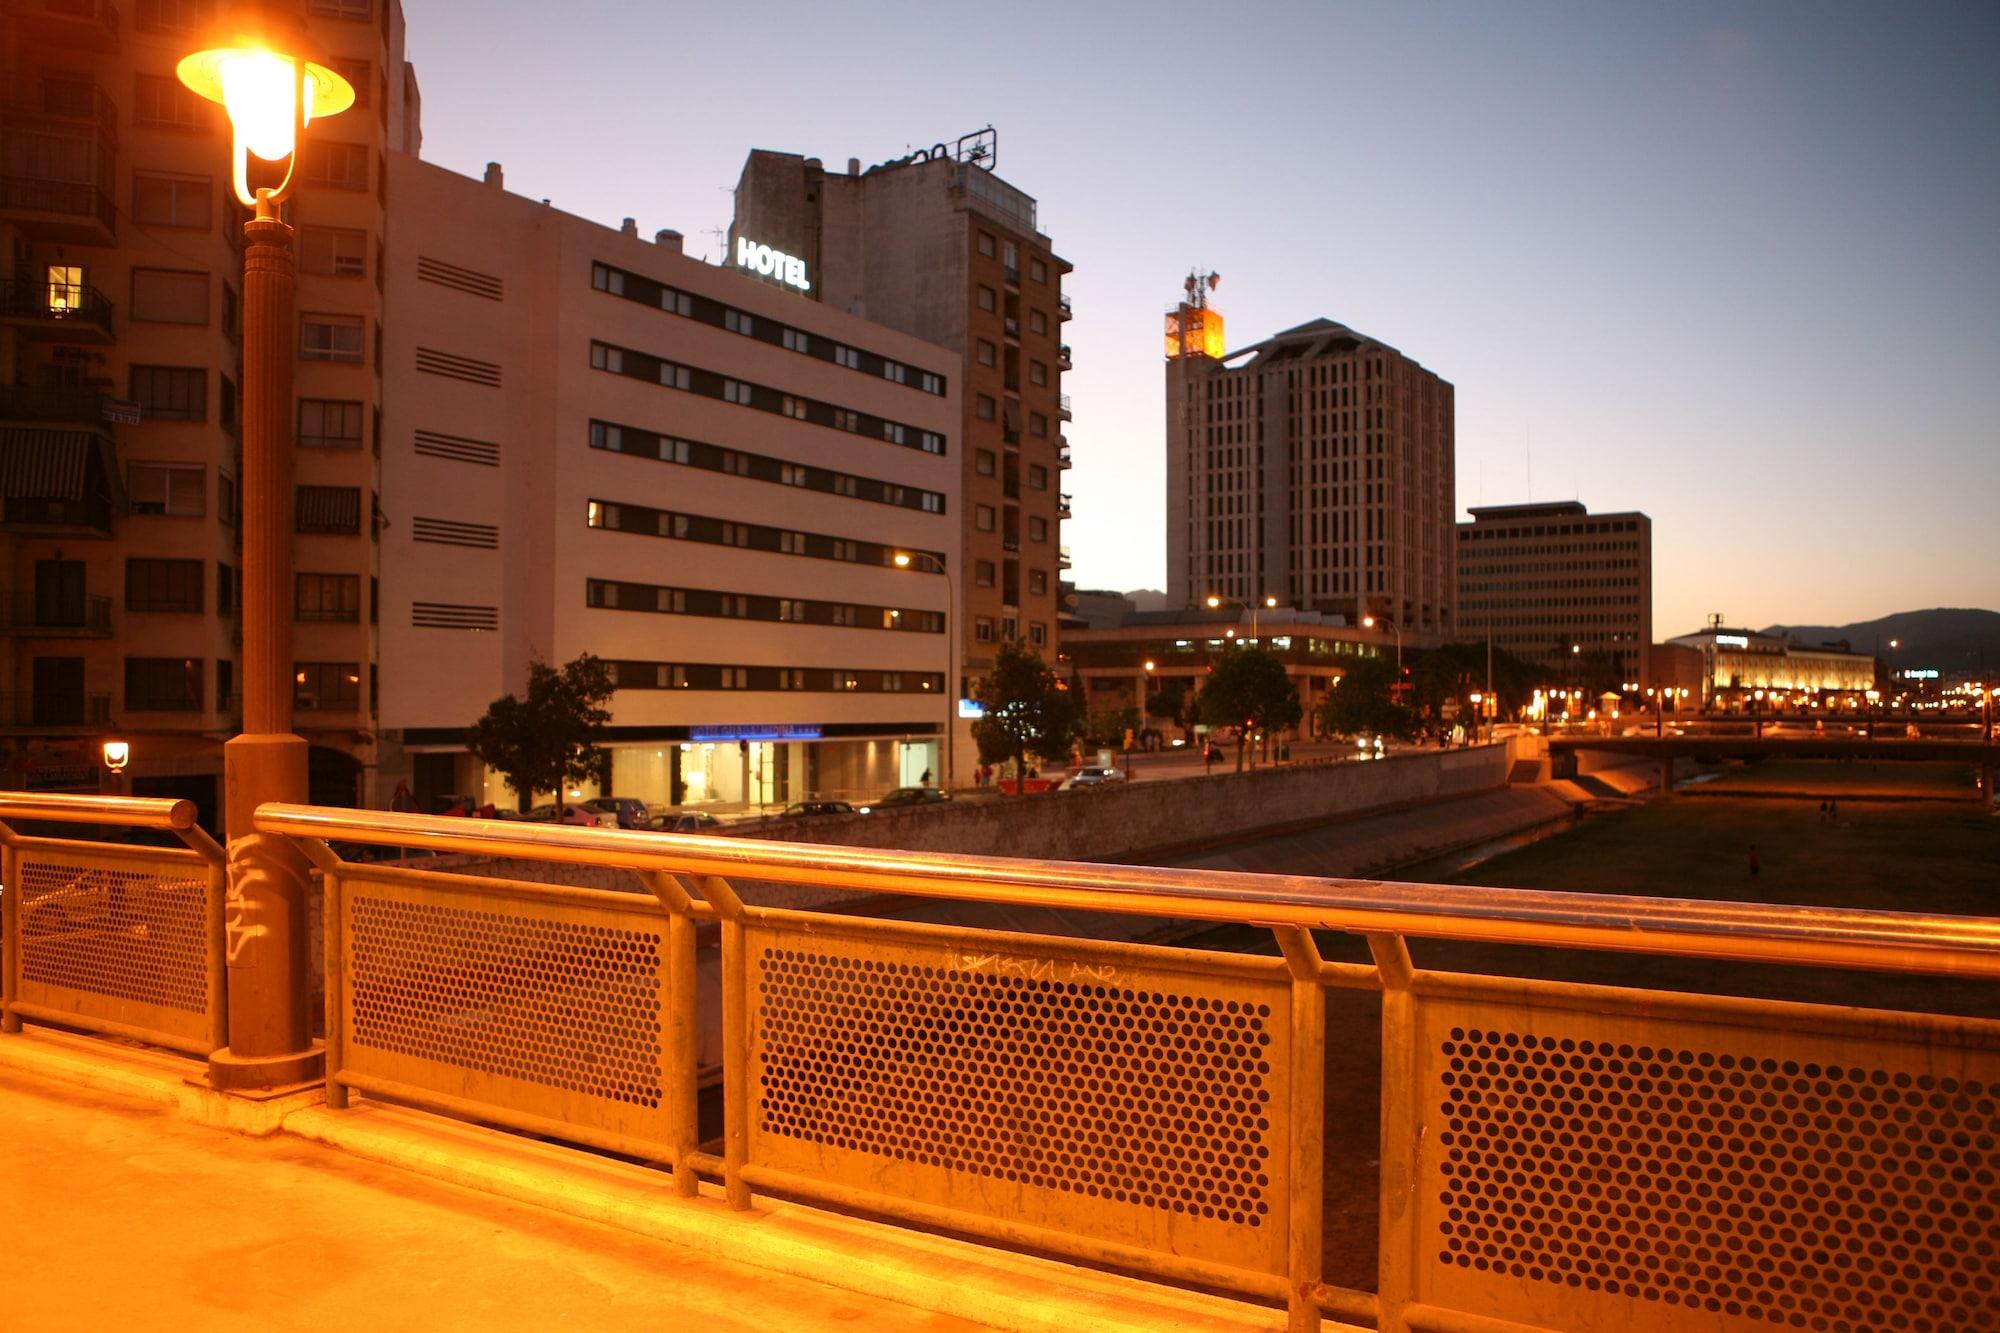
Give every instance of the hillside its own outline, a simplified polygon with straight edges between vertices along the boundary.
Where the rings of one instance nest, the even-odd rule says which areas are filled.
[[[1940,608],[1903,612],[1842,626],[1774,625],[1763,632],[1788,635],[1796,641],[1813,644],[1844,639],[1858,652],[1878,652],[1897,669],[1934,667],[1949,675],[1970,671],[1976,674],[1985,669],[2000,670],[2000,612],[1980,609]],[[1890,650],[1890,640],[1898,640],[1901,648]]]

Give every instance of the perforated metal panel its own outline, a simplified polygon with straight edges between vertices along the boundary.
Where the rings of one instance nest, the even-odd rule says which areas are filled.
[[[340,999],[346,1050],[342,1069],[492,1106],[497,1121],[525,1115],[593,1128],[643,1144],[667,1144],[663,1083],[667,968],[664,917],[643,911],[643,899],[630,911],[564,902],[556,889],[540,900],[480,891],[479,881],[431,875],[425,884],[344,881],[339,896],[347,968]]]
[[[1915,1017],[1900,1041],[1497,1006],[1484,1010],[1457,1003],[1429,1006],[1418,1273],[1433,1302],[1556,1328],[1902,1330],[2000,1329],[2000,1065],[1991,1050],[1968,1050]]]
[[[206,1051],[212,1026],[210,982],[213,901],[208,866],[192,853],[140,852],[117,848],[61,850],[34,843],[20,853],[21,1000],[75,1016],[79,1023],[108,1022],[140,1029],[167,1044]]]
[[[1265,1272],[1284,1272],[1286,1142],[1283,1127],[1289,1085],[1288,990],[1283,979],[1205,975],[1169,965],[1139,968],[1083,961],[1060,941],[961,933],[948,942],[872,922],[868,939],[750,928],[751,1161],[899,1197]]]

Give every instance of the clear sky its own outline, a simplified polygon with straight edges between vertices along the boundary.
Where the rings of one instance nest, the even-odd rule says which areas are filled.
[[[871,164],[995,123],[1000,176],[1040,199],[1042,226],[1070,262],[1075,520],[1064,529],[1083,587],[1164,587],[1161,319],[1191,267],[1217,270],[1232,347],[1322,315],[1389,342],[1456,384],[1459,504],[1578,498],[1596,510],[1640,508],[1654,517],[1656,635],[1689,632],[1712,610],[1737,623],[1844,623],[1906,608],[2000,605],[2000,5],[1822,0],[1746,4],[1400,3],[725,4],[406,0],[429,160],[471,174],[501,159],[510,188],[599,221],[684,230],[690,253],[715,258],[743,155],[756,146]]]

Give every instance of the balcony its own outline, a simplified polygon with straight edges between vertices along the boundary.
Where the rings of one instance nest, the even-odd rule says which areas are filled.
[[[1066,470],[1072,468],[1073,464],[1070,448],[1066,438],[1058,436],[1057,447],[1057,465],[1059,469]]]
[[[1021,487],[1018,476],[1010,475],[1003,478],[1003,495],[1010,500],[1019,500]]]
[[[0,385],[0,421],[54,422],[96,425],[101,423],[103,395],[93,391],[14,385]]]
[[[1072,299],[1067,293],[1059,297],[1059,319],[1065,322],[1073,318]]]
[[[1072,567],[1072,562],[1070,549],[1067,545],[1063,545],[1059,547],[1058,560],[1058,566],[1062,569],[1068,569]]]
[[[111,695],[107,693],[78,693],[62,692],[37,694],[27,691],[0,692],[0,727],[10,731],[88,730],[104,728],[112,723]]]
[[[105,595],[42,597],[0,594],[0,633],[25,638],[102,638],[111,635],[111,599]]]
[[[1073,368],[1071,347],[1066,344],[1059,347],[1056,362],[1059,371],[1067,372]]]
[[[1018,340],[1020,335],[1018,318],[1010,316],[1003,318],[1003,327],[1005,334],[1008,338]]]
[[[1073,420],[1071,397],[1067,394],[1061,394],[1059,398],[1058,417],[1063,421],[1067,422]]]
[[[107,536],[111,533],[115,476],[111,437],[98,423],[100,395],[61,390],[41,390],[0,386],[0,529],[50,535]]]
[[[1020,270],[1018,266],[1003,266],[1003,272],[1004,280],[1008,285],[1018,287],[1020,283]]]
[[[28,38],[31,51],[39,44],[99,52],[112,52],[119,48],[120,11],[107,0],[11,0],[6,8]]]
[[[1072,496],[1068,493],[1061,493],[1058,497],[1057,514],[1060,519],[1067,520],[1072,517]]]
[[[46,281],[14,278],[0,280],[0,325],[16,327],[28,338],[76,343],[108,344],[113,341],[112,323],[113,303],[93,285],[53,284]]]

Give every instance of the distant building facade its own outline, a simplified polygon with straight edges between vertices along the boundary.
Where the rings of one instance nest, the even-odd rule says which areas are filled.
[[[398,206],[388,240],[387,410],[383,417],[382,702],[384,776],[408,779],[419,797],[464,793],[507,804],[514,796],[465,749],[465,730],[495,696],[522,689],[532,658],[559,664],[587,651],[607,660],[615,675],[606,791],[656,804],[755,806],[821,793],[867,795],[942,772],[952,650],[946,631],[960,556],[959,359],[929,343],[805,298],[790,288],[687,258],[674,231],[645,241],[505,191],[497,166],[481,182],[396,154],[387,177]]]
[[[1369,614],[1399,623],[1405,632],[1453,637],[1456,631],[1452,529],[1454,512],[1454,386],[1393,348],[1330,320],[1317,319],[1235,352],[1225,352],[1221,318],[1192,279],[1189,297],[1168,318],[1166,357],[1168,601],[1190,607],[1214,595],[1250,604],[1275,596],[1284,605],[1342,615],[1356,623]]]
[[[1060,532],[1071,511],[1061,483],[1071,460],[1065,426],[1072,412],[1060,385],[1071,358],[1063,333],[1071,308],[1062,283],[1071,268],[1039,227],[1037,201],[992,172],[994,141],[989,131],[864,170],[851,158],[844,173],[827,171],[818,159],[757,149],[748,156],[737,184],[727,260],[827,304],[948,349],[962,416],[955,433],[963,505],[956,513],[965,554],[958,595],[961,662],[952,686],[958,696],[970,695],[1001,641],[1021,640],[1054,661],[1060,616],[1059,583],[1070,562]],[[958,747],[961,780],[975,763],[967,722]],[[773,251],[789,262],[765,275],[765,256]]]
[[[1861,695],[1877,686],[1877,661],[1872,655],[1853,652],[1848,644],[1803,645],[1781,636],[1713,625],[1701,631],[1668,639],[1667,644],[1696,651],[1702,660],[1703,706],[1733,708],[1758,695],[1816,696],[1824,694]]]
[[[1652,684],[1647,654],[1652,643],[1651,520],[1641,512],[1590,514],[1580,502],[1557,502],[1471,508],[1472,521],[1459,523],[1456,530],[1459,636],[1472,642],[1490,638],[1496,646],[1551,672],[1569,671],[1574,655],[1601,655],[1615,661],[1620,679]]]

